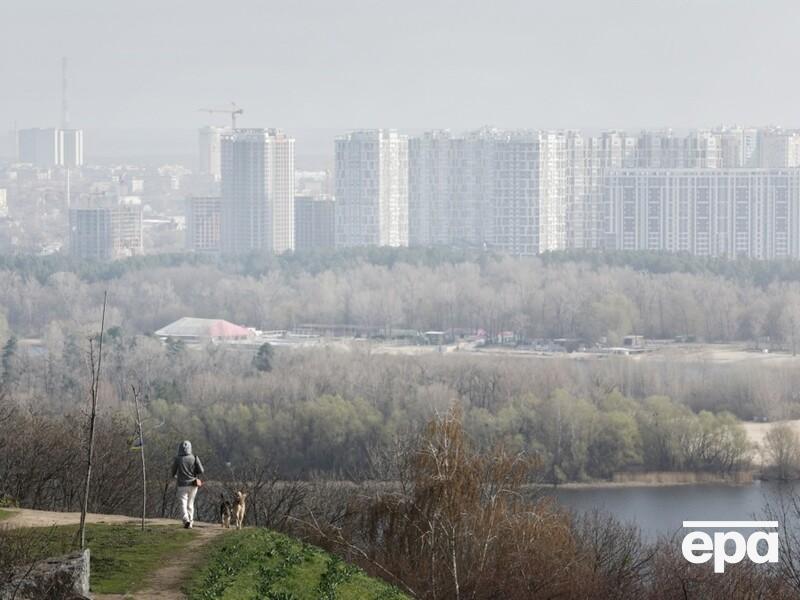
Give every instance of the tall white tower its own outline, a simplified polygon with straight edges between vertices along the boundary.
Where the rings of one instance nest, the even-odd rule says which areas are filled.
[[[408,188],[408,138],[392,130],[368,130],[353,132],[337,139],[335,143],[336,211],[336,244],[340,247],[363,246],[408,246],[409,241]]]
[[[257,251],[280,253],[294,249],[294,139],[275,129],[237,129],[223,134],[221,138],[221,210],[220,239],[222,252],[243,253]]]

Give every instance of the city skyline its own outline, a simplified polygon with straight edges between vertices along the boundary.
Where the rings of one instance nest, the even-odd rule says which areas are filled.
[[[109,167],[65,160],[64,140],[72,130],[44,129],[20,130],[20,163],[7,166],[6,177],[14,216],[32,215],[23,200],[42,198],[49,209],[36,216],[58,231],[63,206],[70,207],[70,196],[83,205],[132,198],[146,216],[137,227],[154,241],[122,244],[136,252],[156,252],[165,231],[171,248],[181,244],[190,251],[238,254],[256,251],[278,254],[297,249],[295,234],[304,236],[300,248],[376,246],[441,246],[481,248],[520,257],[568,249],[667,250],[710,256],[800,257],[800,130],[736,127],[693,130],[683,135],[672,130],[605,131],[595,135],[577,130],[510,130],[487,128],[457,133],[440,129],[413,136],[393,129],[355,130],[332,140],[335,156],[331,170],[309,172],[295,168],[295,138],[287,131],[258,128],[204,127],[197,129],[197,170],[178,164],[163,164],[155,168],[132,164]],[[85,233],[93,247],[108,247],[101,229],[86,221]],[[42,251],[57,251],[61,234],[47,234]],[[112,258],[125,254],[109,250],[76,252]],[[70,245],[76,250],[76,231],[70,211]],[[5,225],[18,228],[22,223],[14,217]]]

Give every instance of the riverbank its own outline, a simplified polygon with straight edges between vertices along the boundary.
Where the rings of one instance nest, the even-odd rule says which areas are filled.
[[[746,470],[725,475],[705,472],[656,471],[650,472],[626,472],[615,474],[612,480],[598,480],[582,482],[569,482],[555,485],[544,483],[535,485],[539,488],[584,489],[622,488],[631,487],[654,487],[710,484],[749,485],[758,479],[758,472],[754,470]]]

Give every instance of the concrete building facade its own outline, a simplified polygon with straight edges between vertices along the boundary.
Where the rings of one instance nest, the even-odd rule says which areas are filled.
[[[190,251],[202,253],[215,253],[220,251],[221,197],[188,197],[186,201],[186,246]]]
[[[481,245],[484,241],[484,191],[482,183],[484,172],[483,158],[491,139],[482,131],[456,136],[445,130],[429,131],[409,140],[409,244],[413,246],[444,245],[467,247]]]
[[[83,130],[77,129],[61,129],[59,133],[60,152],[59,165],[70,168],[81,167],[84,163]]]
[[[54,128],[31,128],[18,131],[18,158],[20,162],[29,163],[39,167],[51,167],[59,164],[60,156],[60,139],[59,130]]]
[[[337,139],[335,145],[336,246],[341,247],[374,246],[407,246],[409,242],[408,148],[408,138],[392,130],[365,130],[352,132]]]
[[[35,166],[47,168],[56,166],[79,167],[84,164],[83,149],[83,131],[79,129],[32,128],[20,130],[17,135],[18,151],[18,158],[20,162],[29,163]]]
[[[701,256],[747,257],[761,259],[786,258],[800,258],[800,169],[638,169],[610,171],[607,176],[606,193],[610,216],[606,227],[607,247],[618,250],[649,250],[690,253]]]
[[[91,260],[110,260],[143,254],[142,217],[141,203],[135,198],[120,198],[113,200],[99,200],[95,202],[84,202],[69,209],[70,237],[70,254],[77,258]]]
[[[280,253],[294,249],[294,140],[277,129],[238,129],[221,136],[221,223],[220,238],[222,252],[243,253],[257,251]]]
[[[303,251],[330,249],[335,247],[335,202],[332,198],[324,196],[301,195],[295,197],[295,213],[294,217],[295,235],[295,251]]]

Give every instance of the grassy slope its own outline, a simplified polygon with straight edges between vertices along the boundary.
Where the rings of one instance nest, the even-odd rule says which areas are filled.
[[[360,570],[343,562],[319,549],[266,530],[231,531],[213,542],[207,550],[205,564],[196,574],[187,587],[188,600],[248,600],[255,597],[271,600],[402,600],[407,597],[385,583],[368,577]]]
[[[143,532],[139,527],[128,525],[87,525],[87,542],[91,552],[91,590],[96,593],[114,593],[123,594],[137,589],[144,581],[145,575],[157,568],[163,561],[190,541],[195,532],[176,527],[165,527],[161,526],[148,528]],[[22,536],[36,546],[35,554],[40,558],[68,553],[75,550],[76,526],[62,526],[49,529],[42,528],[13,530],[4,535]]]
[[[11,511],[0,509],[0,521],[1,521],[10,517],[15,513]]]

